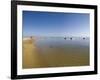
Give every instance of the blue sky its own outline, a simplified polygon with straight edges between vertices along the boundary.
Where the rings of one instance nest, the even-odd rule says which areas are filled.
[[[31,11],[23,11],[23,36],[49,36],[47,37],[52,36],[62,36],[60,37],[65,36],[89,36],[90,25],[89,14],[85,13],[81,14],[83,13],[61,13],[51,12],[47,12]]]

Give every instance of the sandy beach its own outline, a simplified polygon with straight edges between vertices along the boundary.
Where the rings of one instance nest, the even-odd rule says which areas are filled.
[[[30,68],[41,67],[45,67],[46,65],[45,61],[41,55],[39,54],[38,53],[37,48],[36,48],[34,43],[32,39],[28,40],[23,40],[23,59],[22,57],[23,61],[22,59],[23,63],[22,61],[23,67],[24,68]]]
[[[22,60],[23,62],[22,63],[23,69],[34,68],[40,68],[53,67],[57,67],[72,66],[82,66],[89,65],[89,49],[85,48],[81,48],[77,49],[77,47],[72,49],[68,48],[67,53],[65,49],[57,47],[55,48],[49,47],[44,49],[44,52],[42,48],[37,47],[35,43],[35,39],[25,39],[27,40],[23,40],[23,51],[22,56],[23,54]]]

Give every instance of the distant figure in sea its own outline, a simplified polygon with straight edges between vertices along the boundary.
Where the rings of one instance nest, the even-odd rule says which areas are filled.
[[[64,39],[66,40],[66,36]]]
[[[83,37],[83,40],[85,40],[85,37]]]
[[[72,37],[69,39],[72,40]]]
[[[32,39],[32,35],[30,38]]]

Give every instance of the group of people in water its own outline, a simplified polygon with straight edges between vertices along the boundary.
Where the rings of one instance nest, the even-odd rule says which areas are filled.
[[[64,39],[66,40],[68,38],[65,37]],[[74,39],[72,38],[71,36],[70,40]],[[86,37],[83,37],[83,41],[85,38]]]
[[[71,40],[74,38],[70,37],[70,41]],[[87,38],[83,37],[83,41],[84,40]],[[68,38],[64,37],[65,40]],[[30,38],[32,39],[32,35]]]

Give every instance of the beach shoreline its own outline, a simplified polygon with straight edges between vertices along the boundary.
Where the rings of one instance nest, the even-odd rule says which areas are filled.
[[[22,57],[23,61],[22,59],[23,62],[22,63],[23,69],[34,68],[41,68],[56,67],[61,67],[76,66],[82,66],[89,65],[89,52],[88,55],[84,48],[82,51],[80,50],[73,50],[75,49],[71,50],[68,50],[67,54],[66,52],[65,54],[64,49],[56,48],[58,49],[54,48],[55,49],[49,48],[45,48],[45,49],[43,52],[42,49],[37,47],[35,43],[35,39],[36,40],[33,36],[32,38],[23,39],[23,54],[22,52],[23,58]],[[81,52],[82,54],[81,54],[77,52]],[[84,54],[85,53],[87,54]]]

